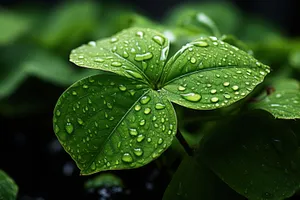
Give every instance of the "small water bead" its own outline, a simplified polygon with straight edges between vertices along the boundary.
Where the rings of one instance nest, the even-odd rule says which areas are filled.
[[[192,64],[195,64],[197,60],[193,57],[192,57],[190,61]]]
[[[96,46],[96,42],[95,41],[91,41],[87,43],[89,44],[87,45],[94,47]]]
[[[109,109],[112,109],[112,107],[111,103],[107,102],[109,103],[106,104]]]
[[[78,124],[83,125],[84,122],[83,121],[81,118],[77,118],[77,120]]]
[[[142,104],[147,104],[150,100],[151,99],[150,96],[143,96],[140,101]]]
[[[207,42],[203,41],[198,41],[193,44],[195,46],[201,47],[205,47],[209,46]]]
[[[232,97],[228,94],[224,94],[224,96],[226,99],[230,99]]]
[[[160,138],[159,137],[158,144],[162,144],[163,142],[163,140],[164,139]]]
[[[128,153],[124,153],[122,157],[122,161],[128,163],[134,162],[133,161],[133,160],[132,156]]]
[[[200,101],[201,97],[202,98],[200,94],[192,93],[188,93],[186,94],[181,94],[181,97],[187,100],[192,102],[196,102]]]
[[[147,142],[149,143],[153,140],[151,138],[147,138]]]
[[[230,85],[230,83],[228,82],[224,82],[223,85],[224,86],[226,87]]]
[[[143,152],[141,148],[135,148],[133,151],[136,156],[142,156]]]
[[[239,89],[240,88],[236,85],[235,85],[231,88],[235,91]]]
[[[212,89],[210,92],[212,93],[210,94],[214,94],[218,91],[216,89]]]
[[[152,40],[161,46],[164,44],[165,40],[163,37],[157,35],[153,37]]]
[[[136,54],[135,58],[133,58],[137,61],[142,61],[150,59],[154,56],[153,55],[151,52],[146,52],[148,53],[140,54]]]
[[[149,108],[145,108],[144,113],[144,114],[148,115],[151,111],[151,109]]]
[[[215,103],[219,101],[220,100],[216,97],[212,97],[211,100],[212,103]]]
[[[142,108],[141,107],[138,103],[135,107],[135,110],[138,111]]]
[[[261,76],[262,75],[265,75],[266,73],[262,71],[260,71]]]
[[[66,132],[70,134],[73,133],[74,129],[73,125],[69,122],[65,125],[65,130],[68,131]]]
[[[60,110],[57,109],[56,112],[56,116],[60,116],[61,114]]]
[[[145,120],[141,120],[139,124],[142,126],[144,126],[146,122]]]
[[[133,128],[130,128],[129,131],[130,135],[135,136],[139,135],[138,134],[137,130]]]
[[[126,58],[130,57],[129,56],[129,55],[125,50],[123,53],[123,57]]]
[[[161,110],[163,109],[167,106],[161,103],[158,103],[155,105],[155,109],[160,110]]]
[[[178,86],[178,90],[180,91],[184,91],[186,88],[182,86]]]
[[[136,140],[138,141],[136,142],[142,142],[144,140],[145,136],[140,134],[141,135],[138,135]]]
[[[123,85],[119,85],[119,90],[122,91],[126,91],[128,89]]]
[[[143,77],[140,73],[130,70],[125,70],[125,71],[129,76],[139,79],[143,79]]]
[[[112,37],[110,41],[112,42],[110,43],[114,43],[118,41],[118,38],[114,37],[113,38]]]
[[[145,33],[141,31],[137,31],[139,32],[135,32],[137,33],[135,34],[141,38],[143,38],[144,34]]]
[[[122,66],[122,63],[115,61],[116,62],[112,62],[111,65],[115,67],[118,67]]]
[[[55,133],[58,133],[60,129],[59,129],[58,125],[55,125],[54,130]]]
[[[77,94],[77,92],[76,91],[72,91],[72,95],[76,96]]]
[[[158,118],[154,115],[152,118],[152,121],[156,121],[157,119]]]

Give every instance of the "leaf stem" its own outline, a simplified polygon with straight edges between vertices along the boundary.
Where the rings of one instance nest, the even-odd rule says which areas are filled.
[[[184,149],[186,153],[190,156],[192,156],[194,153],[194,151],[189,145],[179,130],[178,128],[177,131],[176,137]]]

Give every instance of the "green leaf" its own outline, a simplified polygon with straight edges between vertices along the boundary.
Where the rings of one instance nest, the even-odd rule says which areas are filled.
[[[102,40],[96,42],[92,41],[72,51],[70,56],[70,60],[79,66],[104,70],[113,72],[126,77],[147,81],[151,84],[155,84],[160,76],[165,62],[167,58],[169,47],[169,41],[161,34],[151,29],[139,28],[128,28],[110,38]]]
[[[97,23],[97,14],[99,11],[99,5],[90,1],[86,1],[82,2],[77,1],[73,2],[68,2],[61,4],[53,11],[42,25],[40,33],[37,35],[37,39],[41,41],[44,46],[52,48],[69,48],[74,46],[93,31],[94,27]]]
[[[180,50],[167,62],[162,79],[162,93],[166,94],[171,101],[178,104],[186,107],[195,109],[208,110],[227,106],[243,98],[251,92],[258,84],[262,82],[265,76],[270,72],[269,67],[261,63],[245,52],[214,37],[210,37],[194,41],[186,45]]]
[[[163,200],[197,200],[201,199],[206,200],[217,200],[226,198],[227,199],[235,200],[240,199],[245,199],[241,196],[240,196],[232,190],[225,184],[204,165],[196,162],[195,158],[186,156],[179,166],[164,194]]]
[[[0,45],[5,45],[9,44],[13,42],[26,32],[30,27],[31,25],[31,21],[27,16],[18,14],[19,13],[14,13],[9,11],[3,10],[0,7],[0,25],[1,29],[0,40]]]
[[[15,184],[14,180],[9,177],[4,171],[0,169],[0,200],[15,200],[17,195],[18,190],[18,186]]]
[[[298,69],[300,72],[300,48],[296,49],[290,53],[289,57],[289,61],[290,65],[296,69]]]
[[[234,120],[226,120],[216,126],[215,131],[202,140],[201,147],[199,150],[200,160],[205,162],[218,176],[232,188],[249,199],[256,200],[267,200],[284,199],[293,195],[295,191],[299,189],[300,183],[300,175],[299,170],[300,160],[299,149],[296,136],[283,121],[273,120],[269,115],[262,115],[253,114],[246,116],[240,116]]]
[[[238,40],[235,36],[231,35],[223,35],[221,38],[222,41],[234,46],[235,46],[251,55],[253,55],[253,51],[249,48],[247,44],[246,44],[240,40]]]
[[[123,185],[122,180],[117,176],[111,173],[103,173],[85,182],[85,188],[88,189],[92,188],[107,187],[119,186],[122,187]]]
[[[166,98],[150,88],[142,82],[113,74],[109,75],[106,74],[93,76],[77,82],[61,95],[57,103],[54,113],[54,130],[61,144],[76,162],[78,167],[81,169],[81,174],[86,175],[107,170],[128,169],[143,166],[159,156],[171,144],[176,131],[177,124],[175,112],[171,104]]]
[[[293,119],[300,118],[300,85],[298,81],[293,79],[280,79],[278,80],[277,80],[272,83],[272,87],[275,91],[269,95],[265,96],[265,98],[260,101],[256,103],[251,104],[250,107],[254,109],[262,109],[267,111],[272,114],[275,118],[284,119]]]

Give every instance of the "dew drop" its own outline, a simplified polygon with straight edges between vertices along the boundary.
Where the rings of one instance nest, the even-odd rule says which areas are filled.
[[[130,57],[129,56],[129,55],[125,50],[123,53],[123,57],[126,58]]]
[[[96,169],[96,165],[94,161],[91,165],[91,170],[95,171],[94,170]]]
[[[119,67],[123,64],[119,62],[114,61],[116,62],[112,62],[111,65],[115,67]]]
[[[141,120],[139,124],[142,126],[144,126],[146,122],[144,119],[142,120]]]
[[[230,99],[232,97],[228,94],[224,94],[224,96],[226,99]]]
[[[161,46],[164,44],[165,39],[162,37],[157,35],[153,37],[152,40]]]
[[[142,142],[144,140],[145,136],[140,134],[141,135],[138,135],[136,140],[138,141],[136,142]]]
[[[106,104],[109,109],[112,109],[112,106],[109,102]]]
[[[155,106],[155,109],[160,110],[165,108],[166,106],[165,105],[161,103],[157,103]]]
[[[199,41],[197,42],[196,42],[192,45],[200,47],[205,47],[209,46],[207,42],[203,41]]]
[[[144,114],[148,115],[151,111],[151,109],[149,108],[145,108],[144,113]]]
[[[142,79],[143,77],[140,73],[130,70],[126,70],[127,74],[132,77],[139,79]]]
[[[132,156],[128,153],[124,153],[122,157],[122,161],[128,163],[134,162],[133,161],[133,160]]]
[[[151,98],[148,96],[143,96],[140,101],[142,104],[147,104],[150,100]]]
[[[78,124],[83,125],[84,122],[83,121],[81,118],[77,118],[77,120]]]
[[[91,41],[87,43],[89,44],[87,45],[94,47],[96,46],[96,42],[95,41]]]
[[[72,95],[76,96],[77,94],[77,92],[76,91],[72,91]]]
[[[73,125],[69,122],[65,125],[65,130],[68,131],[66,132],[70,134],[73,133],[74,129]]]
[[[119,90],[122,91],[126,91],[127,88],[123,85],[119,85]]]
[[[230,83],[228,82],[224,82],[223,85],[224,86],[226,87],[230,85]]]
[[[154,56],[153,55],[151,52],[146,52],[148,53],[140,54],[136,54],[135,58],[133,58],[137,61],[142,61],[150,59]]]
[[[138,134],[137,130],[133,128],[129,129],[129,131],[130,135],[135,136],[139,135]]]
[[[100,58],[95,58],[94,61],[96,62],[100,62],[101,63],[105,61],[104,59]]]
[[[162,144],[163,142],[163,140],[164,139],[160,138],[159,137],[158,144]]]
[[[143,152],[141,148],[135,148],[134,151],[133,151],[136,156],[142,156]]]
[[[60,110],[57,109],[56,112],[56,116],[60,116],[61,114]]]
[[[216,89],[212,89],[210,92],[212,93],[210,94],[214,94],[218,91]]]
[[[137,31],[139,32],[135,32],[137,33],[135,34],[141,38],[143,38],[144,34],[145,33],[141,31]]]
[[[219,101],[220,100],[216,97],[212,97],[211,100],[212,103],[215,103]]]
[[[56,134],[60,131],[58,130],[60,130],[58,126],[56,125],[55,124],[54,131]]]
[[[184,91],[186,88],[182,86],[179,86],[178,89],[180,91]]]
[[[153,140],[151,138],[147,138],[147,142],[149,143]]]
[[[138,103],[135,107],[135,110],[138,111],[142,108],[141,107]]]
[[[113,43],[118,41],[118,38],[112,37],[114,38],[110,38],[112,39],[110,40],[112,44]]]
[[[201,95],[194,93],[189,93],[185,94],[181,94],[181,97],[187,100],[192,102],[196,102],[200,101],[201,97]]]
[[[235,85],[231,88],[235,91],[239,89],[240,88],[236,85]]]
[[[195,64],[197,60],[193,57],[192,57],[190,61],[192,64]]]

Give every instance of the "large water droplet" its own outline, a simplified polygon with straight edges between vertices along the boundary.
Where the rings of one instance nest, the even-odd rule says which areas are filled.
[[[133,128],[129,129],[129,131],[130,135],[135,136],[139,135],[138,134],[137,130]]]
[[[127,74],[130,76],[134,78],[141,79],[144,77],[139,73],[131,70],[126,70]]]
[[[154,42],[155,42],[161,46],[164,44],[165,39],[162,37],[157,35],[152,38]]]
[[[165,105],[161,103],[157,103],[155,106],[155,109],[160,110],[165,108],[166,106]]]
[[[123,85],[119,85],[119,90],[122,91],[126,91],[127,88]]]
[[[230,85],[230,83],[229,82],[225,82],[222,84],[226,87]]]
[[[142,142],[144,140],[145,136],[143,135],[138,135],[137,138],[137,142]]]
[[[70,134],[73,133],[74,129],[73,125],[69,122],[65,125],[65,130],[68,131],[66,132]]]
[[[216,89],[212,89],[210,92],[212,93],[210,94],[214,94],[218,91]]]
[[[163,142],[163,140],[164,139],[160,138],[159,137],[158,144],[162,144]]]
[[[192,93],[188,93],[186,94],[181,94],[181,97],[187,100],[192,102],[196,102],[200,101],[201,97],[201,95],[200,94]]]
[[[133,160],[132,156],[128,153],[124,153],[122,157],[122,161],[127,162],[125,163],[129,163],[133,162]]]
[[[94,47],[96,46],[96,42],[95,41],[91,41],[87,43],[89,44],[87,45]]]
[[[211,100],[211,102],[215,103],[219,101],[220,100],[216,97],[212,97]]]
[[[112,62],[111,65],[115,67],[119,67],[122,66],[122,63],[118,62]]]
[[[142,156],[143,152],[141,148],[135,148],[134,151],[133,151],[136,156]]]
[[[135,34],[141,38],[143,38],[144,34],[145,33],[141,31],[137,31],[139,32],[135,32],[137,33]]]
[[[143,96],[140,100],[141,103],[143,104],[147,104],[150,100],[151,99],[150,96]]]
[[[201,47],[205,47],[209,46],[207,42],[203,41],[198,41],[193,44],[195,46]]]
[[[193,57],[192,57],[190,61],[192,64],[195,64],[197,60]]]
[[[100,62],[101,63],[105,61],[104,59],[100,58],[95,58],[94,61],[96,62]]]
[[[110,38],[112,39],[110,40],[112,44],[113,43],[118,41],[118,38],[112,37],[114,38]]]
[[[96,169],[96,165],[94,161],[91,165],[91,170],[95,171],[94,170]]]
[[[139,124],[142,126],[144,126],[146,122],[144,119],[142,120],[141,120]]]
[[[142,108],[141,107],[138,103],[135,107],[135,110],[138,111]]]
[[[178,86],[178,90],[180,91],[184,91],[186,88],[182,86]]]
[[[151,52],[146,52],[148,53],[140,54],[136,54],[135,58],[133,58],[137,61],[142,61],[150,59],[154,56],[153,55]]]
[[[149,108],[145,108],[144,113],[144,114],[148,115],[151,111],[151,109]]]
[[[236,85],[235,85],[231,88],[235,91],[239,89],[240,88]]]

